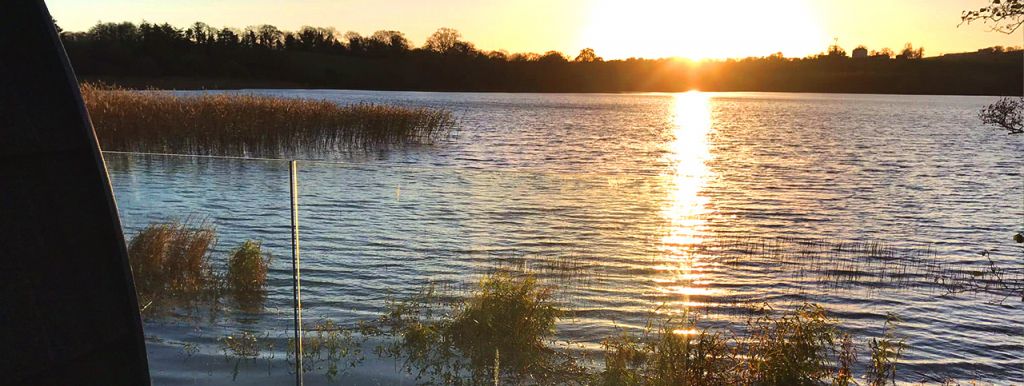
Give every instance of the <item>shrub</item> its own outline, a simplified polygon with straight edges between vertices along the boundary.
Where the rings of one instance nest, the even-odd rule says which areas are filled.
[[[485,368],[494,363],[496,355],[500,355],[501,370],[513,377],[530,374],[542,374],[546,369],[542,366],[551,361],[552,350],[546,344],[555,334],[555,323],[560,313],[551,300],[551,289],[539,286],[532,275],[517,279],[510,274],[498,273],[487,277],[480,282],[478,290],[456,314],[452,324],[454,345],[468,359],[473,369]]]
[[[472,384],[489,383],[497,379],[515,383],[526,379],[546,383],[562,383],[583,375],[583,370],[568,356],[549,347],[555,332],[555,323],[562,313],[551,299],[552,289],[540,285],[533,275],[516,276],[506,272],[499,272],[483,277],[475,291],[464,301],[452,304],[441,301],[432,287],[404,301],[389,300],[386,313],[374,324],[369,333],[395,338],[377,351],[381,355],[403,360],[405,370],[411,373],[415,372],[418,378],[446,384]]]
[[[805,304],[792,311],[778,316],[772,308],[766,306],[761,309],[761,315],[748,321],[750,336],[744,353],[747,358],[748,379],[757,384],[786,385],[801,385],[814,384],[831,376],[833,368],[832,354],[839,352],[834,347],[840,342],[835,320],[827,317],[823,307],[812,304]]]
[[[271,255],[262,251],[261,243],[253,240],[246,240],[242,245],[231,252],[228,260],[226,280],[227,286],[236,300],[241,304],[248,304],[264,299],[266,292],[266,284],[268,268],[271,260]]]
[[[738,374],[734,371],[737,361],[735,349],[728,344],[728,340],[719,334],[704,330],[698,330],[690,323],[680,323],[670,320],[663,324],[652,337],[650,325],[645,331],[641,339],[627,335],[605,340],[602,344],[605,358],[605,366],[596,383],[603,385],[730,385],[739,382]]]

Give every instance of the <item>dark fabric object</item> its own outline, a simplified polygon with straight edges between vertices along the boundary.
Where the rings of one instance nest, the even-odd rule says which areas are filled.
[[[61,384],[145,385],[150,383],[142,327],[123,236],[105,167],[74,78],[51,18],[42,1],[10,1],[0,7],[0,143],[0,375],[0,384]]]

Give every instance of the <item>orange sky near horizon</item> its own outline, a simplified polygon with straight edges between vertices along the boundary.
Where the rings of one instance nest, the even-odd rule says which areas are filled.
[[[285,2],[270,0],[225,0],[221,1],[181,0],[171,3],[161,0],[51,0],[46,2],[55,18],[64,30],[83,31],[99,21],[168,22],[181,28],[199,20],[216,27],[240,27],[266,23],[291,31],[304,25],[333,26],[341,32],[354,31],[367,35],[378,29],[402,30],[414,45],[421,45],[429,34],[439,27],[455,28],[480,49],[542,53],[553,49],[574,56],[581,48],[590,47],[606,59],[676,57],[695,59],[764,56],[778,51],[789,57],[800,57],[824,51],[836,39],[848,52],[861,43],[871,49],[887,47],[897,51],[907,42],[925,48],[925,56],[968,51],[996,45],[1024,46],[1024,28],[1013,35],[989,31],[989,26],[978,23],[958,27],[960,11],[985,6],[988,0],[773,0],[692,1],[650,0],[529,0],[507,1],[473,0],[388,0],[297,0]]]

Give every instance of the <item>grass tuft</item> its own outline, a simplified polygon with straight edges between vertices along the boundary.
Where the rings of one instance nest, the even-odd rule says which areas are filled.
[[[167,303],[177,300],[193,302],[207,295],[210,288],[215,287],[217,279],[210,266],[210,251],[216,239],[215,231],[206,222],[172,222],[149,225],[133,237],[128,246],[129,258],[141,307],[144,312],[163,308]]]

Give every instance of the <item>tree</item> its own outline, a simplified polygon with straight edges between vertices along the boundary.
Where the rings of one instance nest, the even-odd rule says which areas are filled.
[[[983,108],[979,113],[979,117],[984,124],[996,125],[1008,130],[1009,134],[1020,134],[1024,133],[1024,97],[1016,97],[1014,98],[1003,98],[994,103]]]
[[[355,53],[361,53],[365,52],[368,48],[369,44],[368,39],[363,37],[358,33],[353,31],[349,31],[344,34],[343,38],[350,52]]]
[[[453,47],[447,53],[457,56],[461,56],[465,57],[474,56],[478,53],[473,43],[462,41],[457,41]]]
[[[267,24],[256,26],[250,26],[246,28],[245,35],[242,40],[245,45],[249,46],[266,48],[268,49],[279,48],[283,43],[283,33],[275,26]]]
[[[295,35],[295,48],[311,51],[325,51],[338,46],[337,31],[333,28],[304,26]]]
[[[217,44],[223,47],[232,48],[239,46],[240,40],[239,33],[234,29],[225,27],[217,33]]]
[[[205,23],[198,21],[184,31],[184,37],[196,45],[213,45],[217,31]]]
[[[919,59],[923,58],[924,47],[920,48],[914,49],[913,45],[908,42],[904,47],[899,57],[905,59]]]
[[[552,50],[547,52],[542,56],[537,59],[537,61],[547,63],[563,63],[568,61],[566,57],[560,52]]]
[[[408,40],[402,32],[390,30],[381,30],[375,32],[370,38],[370,40],[374,46],[382,51],[393,53],[400,53],[408,50],[411,45]]]
[[[829,45],[827,56],[830,57],[847,57],[847,52],[843,48],[837,44]]]
[[[894,56],[894,52],[889,48],[883,48],[880,50],[876,51],[872,51],[869,56],[878,57],[882,57],[891,58]]]
[[[981,20],[986,23],[990,22],[993,23],[992,30],[1008,34],[1012,34],[1024,24],[1024,0],[989,0],[989,4],[975,11],[969,10],[962,11],[961,24],[969,24],[974,21]]]
[[[426,41],[424,48],[428,50],[440,53],[446,53],[456,48],[457,43],[459,43],[462,36],[457,30],[450,28],[440,28],[430,36]]]
[[[576,62],[602,62],[604,61],[602,57],[596,55],[595,49],[590,48],[583,48],[574,60]]]
[[[507,51],[503,50],[496,51],[491,51],[485,55],[490,59],[496,61],[504,62],[508,61],[509,55]]]

